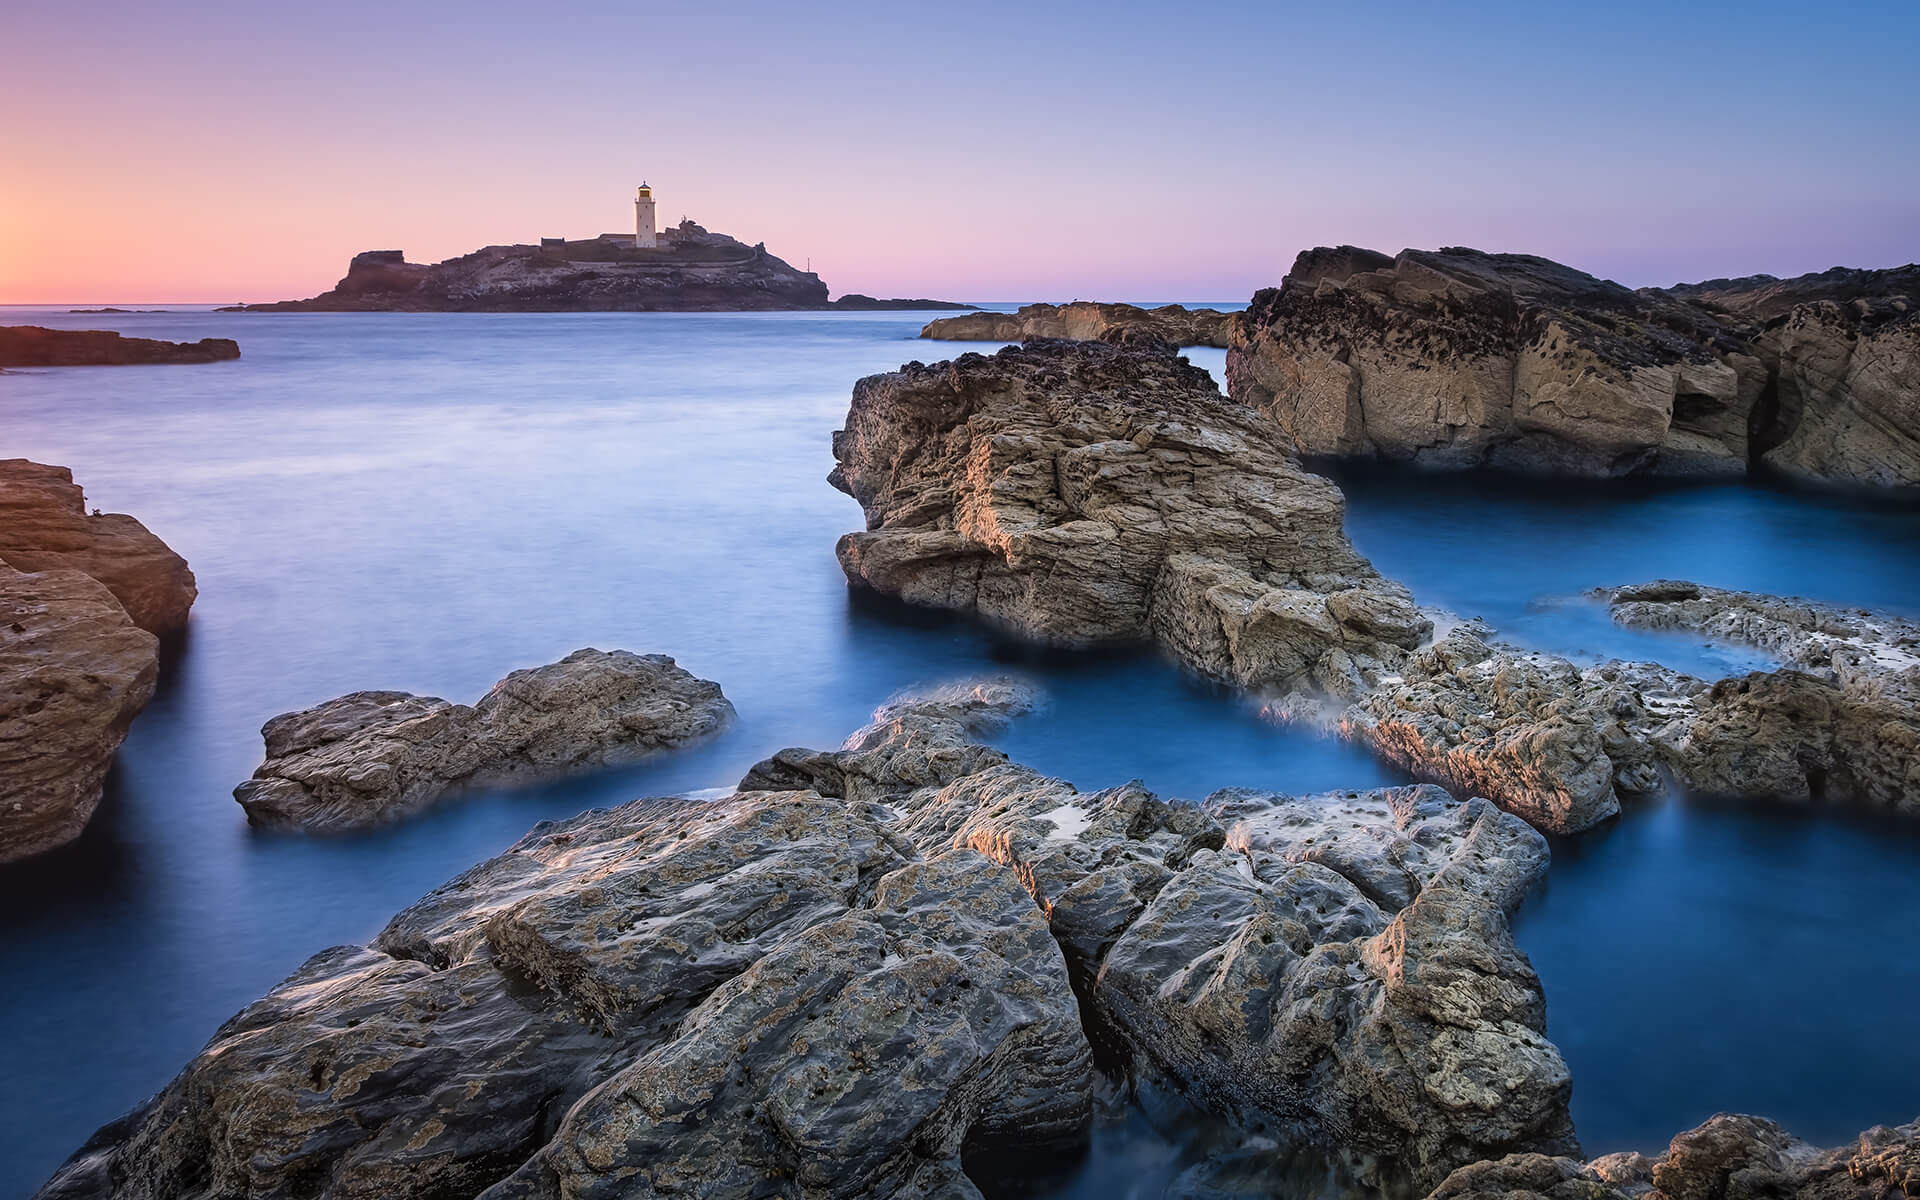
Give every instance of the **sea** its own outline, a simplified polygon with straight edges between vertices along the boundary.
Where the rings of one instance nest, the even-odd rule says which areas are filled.
[[[397,909],[546,820],[643,796],[725,786],[781,746],[832,747],[902,688],[983,672],[1014,672],[1042,686],[1048,703],[997,740],[1016,759],[1090,789],[1138,778],[1167,797],[1195,800],[1229,784],[1303,793],[1405,781],[1355,746],[1263,719],[1254,702],[1188,675],[1151,649],[1041,653],[965,618],[909,608],[849,591],[832,549],[862,513],[824,478],[855,379],[990,347],[915,340],[929,313],[545,314],[236,314],[177,307],[108,317],[44,308],[0,308],[0,323],[105,329],[176,340],[235,337],[244,356],[211,365],[17,370],[0,375],[0,455],[70,466],[93,507],[134,514],[190,561],[201,587],[188,634],[169,648],[158,696],[132,728],[93,823],[74,845],[0,871],[0,1196],[29,1194],[97,1128],[163,1086],[224,1020],[324,947],[368,940]],[[1920,1046],[1911,1015],[1920,987],[1920,830],[1860,812],[1669,798],[1634,804],[1605,828],[1555,843],[1547,882],[1519,913],[1515,932],[1546,986],[1549,1034],[1571,1064],[1574,1118],[1587,1151],[1650,1150],[1718,1111],[1756,1112],[1828,1145],[1920,1113]],[[1711,678],[1766,665],[1749,650],[1612,627],[1588,589],[1666,576],[1916,613],[1920,602],[1920,508],[1753,484],[1570,483],[1347,470],[1348,528],[1357,546],[1425,603],[1489,620],[1513,641],[1583,659],[1651,656]],[[741,717],[719,740],[630,770],[457,798],[403,824],[357,836],[319,838],[252,831],[230,791],[260,763],[265,720],[356,689],[401,689],[472,702],[502,675],[590,646],[665,653],[724,688]],[[1162,1196],[1216,1148],[1158,1105],[1120,1100],[1087,1155],[1027,1189],[1044,1197]],[[1193,348],[1188,357],[1222,377],[1224,351]]]

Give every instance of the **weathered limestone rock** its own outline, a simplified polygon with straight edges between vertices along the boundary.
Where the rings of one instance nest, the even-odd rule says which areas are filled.
[[[1755,414],[1755,456],[1776,472],[1804,480],[1878,487],[1920,487],[1920,264],[1885,270],[1836,269],[1785,281],[1765,276],[1712,281],[1671,290],[1758,326],[1750,340],[1771,371],[1772,384]]]
[[[1774,1123],[1758,1117],[1722,1114],[1674,1138],[1666,1153],[1651,1159],[1638,1154],[1614,1154],[1583,1164],[1570,1158],[1535,1154],[1516,1154],[1459,1168],[1428,1196],[1428,1200],[1854,1200],[1912,1200],[1920,1195],[1920,1122],[1896,1127],[1878,1126],[1861,1134],[1857,1144],[1822,1150],[1794,1137]]]
[[[789,751],[755,768],[742,786],[806,787],[898,812],[896,827],[923,854],[968,847],[1011,865],[1044,909],[1103,1043],[1119,1045],[1135,1071],[1168,1080],[1195,1102],[1249,1124],[1298,1130],[1335,1147],[1386,1161],[1385,1175],[1430,1187],[1456,1166],[1504,1148],[1567,1151],[1576,1144],[1566,1109],[1570,1086],[1564,1062],[1546,1038],[1540,984],[1508,934],[1507,915],[1545,871],[1547,844],[1526,823],[1483,800],[1462,802],[1431,786],[1304,798],[1240,791],[1220,792],[1202,809],[1166,804],[1136,783],[1084,795],[977,746],[966,754],[957,722],[896,709],[832,754]]]
[[[488,1197],[977,1197],[960,1154],[1046,1153],[1085,1139],[1093,1104],[1092,1050],[1081,1016],[1141,1074],[1167,1080],[1218,1112],[1382,1158],[1380,1178],[1435,1183],[1454,1167],[1507,1151],[1577,1154],[1566,1115],[1566,1068],[1543,1036],[1539,983],[1507,935],[1505,915],[1545,866],[1545,842],[1516,817],[1424,787],[1313,798],[1225,792],[1206,809],[1164,803],[1135,783],[1085,795],[966,740],[969,732],[1030,705],[1030,692],[998,680],[891,703],[837,752],[787,751],[761,764],[723,801],[649,800],[549,824],[400,913],[370,946],[329,949],[221,1029],[203,1053],[145,1107],[102,1130],[44,1189],[41,1197]]]
[[[0,368],[191,363],[205,363],[240,358],[240,350],[234,339],[205,338],[191,344],[125,336],[116,332],[101,330],[58,330],[35,326],[0,326]]]
[[[1231,395],[1275,417],[1303,455],[1385,459],[1441,469],[1482,467],[1595,477],[1635,474],[1740,475],[1747,469],[1748,418],[1767,383],[1766,367],[1737,335],[1741,328],[1696,304],[1658,291],[1634,291],[1541,258],[1456,248],[1385,255],[1352,246],[1304,251],[1280,287],[1256,294],[1228,349]]]
[[[53,849],[77,837],[98,804],[108,768],[131,723],[153,695],[158,672],[157,639],[135,626],[107,588],[83,573],[66,569],[25,574],[0,564],[0,863]]]
[[[1603,591],[1616,622],[1641,628],[1682,629],[1767,650],[1788,663],[1788,669],[1721,681],[1670,712],[1651,738],[1663,758],[1694,790],[1721,795],[1761,795],[1791,800],[1854,802],[1920,815],[1920,624],[1883,614],[1789,598],[1711,588],[1677,580]]]
[[[1619,812],[1619,794],[1652,793],[1661,787],[1653,738],[1657,727],[1707,685],[1653,664],[1606,663],[1585,668],[1559,657],[1495,643],[1483,622],[1465,622],[1451,629],[1445,639],[1408,657],[1394,674],[1372,676],[1339,718],[1340,729],[1415,775],[1440,782],[1462,795],[1485,795],[1545,831],[1564,834],[1585,830]]]
[[[276,716],[263,727],[267,759],[234,794],[257,826],[329,832],[374,826],[422,809],[455,787],[570,772],[632,762],[715,733],[731,721],[734,711],[716,684],[691,676],[667,656],[583,649],[552,665],[513,672],[472,707],[401,692],[357,692],[300,712]]]
[[[1380,577],[1344,536],[1339,489],[1299,468],[1270,420],[1222,398],[1207,374],[1162,349],[1052,340],[871,377],[857,383],[846,427],[833,436],[837,465],[829,480],[861,502],[868,528],[840,540],[838,558],[850,580],[913,603],[976,613],[1032,639],[1067,646],[1153,637],[1196,670],[1246,687],[1288,686],[1351,670],[1351,658],[1392,657],[1419,644],[1430,629],[1403,588]]]
[[[1150,310],[1127,304],[1076,301],[1065,305],[1035,304],[1024,306],[1012,314],[981,312],[933,320],[922,329],[919,337],[940,340],[1021,341],[1032,339],[1096,340],[1130,344],[1156,341],[1177,347],[1201,345],[1226,349],[1237,314],[1211,309],[1188,309],[1178,305],[1165,305]]]
[[[40,464],[21,459],[0,460],[0,562],[24,572],[70,569],[84,572],[107,586],[139,627],[163,636],[184,627],[197,592],[194,576],[184,560],[134,518],[121,514],[88,515],[84,494],[67,468]]]

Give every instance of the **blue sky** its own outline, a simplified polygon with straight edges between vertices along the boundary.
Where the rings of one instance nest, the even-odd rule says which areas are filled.
[[[429,262],[485,244],[622,229],[641,176],[657,187],[664,219],[685,214],[819,270],[835,290],[1006,299],[1097,297],[1239,298],[1278,278],[1299,248],[1350,241],[1387,250],[1454,243],[1545,254],[1632,284],[1920,259],[1920,4],[1198,4],[1008,4],[487,3],[15,3],[0,142],[0,300],[270,298],[321,291],[357,249],[395,246]]]

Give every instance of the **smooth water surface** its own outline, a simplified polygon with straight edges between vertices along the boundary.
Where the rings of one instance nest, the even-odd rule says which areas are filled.
[[[324,946],[369,938],[392,912],[545,819],[640,796],[728,784],[774,748],[834,745],[897,689],[981,670],[1017,670],[1045,685],[1051,704],[1001,739],[1018,759],[1093,787],[1139,777],[1165,794],[1193,798],[1230,783],[1304,792],[1402,779],[1346,745],[1261,722],[1249,702],[1178,673],[1151,653],[1034,654],[967,622],[850,596],[831,551],[860,511],[823,481],[854,378],[971,348],[910,340],[927,313],[466,315],[172,313],[103,317],[11,308],[0,319],[168,337],[236,336],[245,357],[223,365],[19,371],[0,376],[0,454],[70,465],[95,506],[135,514],[190,560],[201,583],[190,634],[123,750],[99,816],[76,845],[0,874],[0,1195],[28,1192],[95,1128],[163,1084],[225,1018]],[[1910,911],[1920,850],[1911,834],[1800,814],[1745,814],[1674,805],[1631,814],[1610,830],[1558,847],[1550,887],[1518,927],[1548,986],[1551,1029],[1575,1071],[1577,1120],[1590,1150],[1652,1145],[1719,1106],[1758,1110],[1821,1137],[1920,1112],[1920,1049],[1899,1030],[1919,979],[1911,938],[1885,915]],[[1663,653],[1715,668],[1723,651],[1610,630],[1589,604],[1562,602],[1589,587],[1664,574],[1905,607],[1920,581],[1911,511],[1870,509],[1743,487],[1590,492],[1384,477],[1350,480],[1350,526],[1360,547],[1427,601],[1491,619],[1525,641],[1566,652]],[[559,785],[465,797],[394,829],[338,840],[252,833],[229,791],[260,762],[259,724],[272,715],[360,688],[400,688],[471,701],[502,675],[588,645],[665,652],[724,687],[742,719],[715,743],[635,769]],[[1781,1046],[1800,1046],[1783,1083]],[[1191,352],[1218,373],[1222,352]]]

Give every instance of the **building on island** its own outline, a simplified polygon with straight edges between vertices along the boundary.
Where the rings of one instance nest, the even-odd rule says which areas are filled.
[[[636,214],[636,230],[633,242],[635,248],[656,248],[658,244],[656,233],[655,204],[650,186],[644,182],[638,188],[635,202]]]

